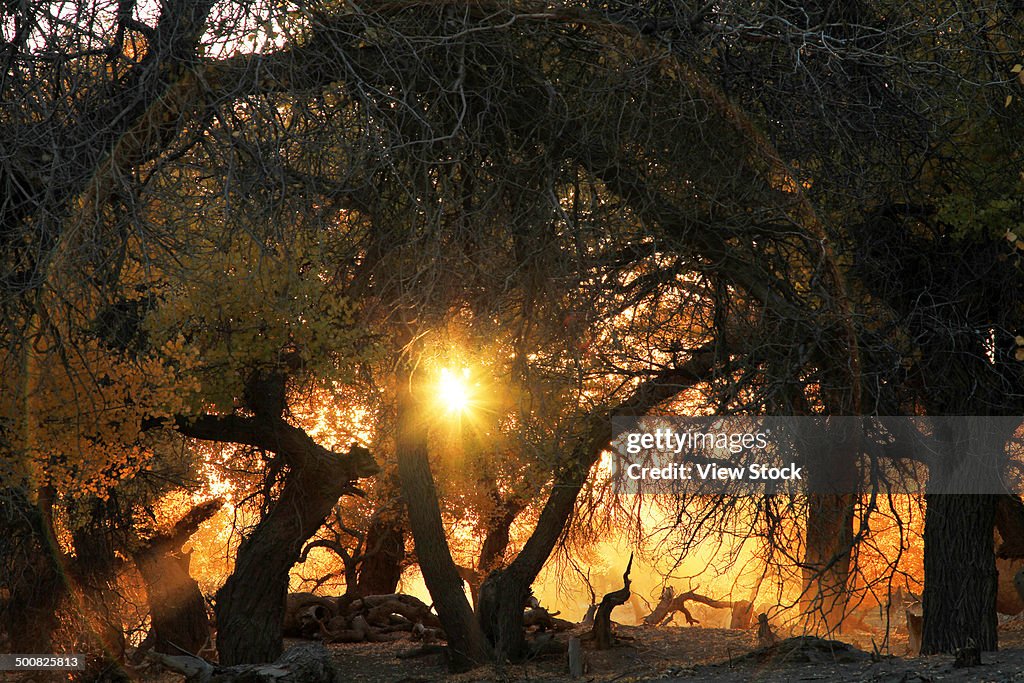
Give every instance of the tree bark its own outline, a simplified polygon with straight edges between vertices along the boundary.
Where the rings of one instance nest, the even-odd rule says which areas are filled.
[[[577,637],[570,637],[568,644],[568,649],[567,656],[569,675],[571,679],[577,679],[583,676],[585,668],[585,664],[580,639]]]
[[[615,607],[622,605],[629,599],[631,582],[629,578],[633,557],[632,552],[623,577],[623,588],[607,594],[603,597],[595,615],[594,624],[590,633],[594,641],[596,649],[601,650],[612,648],[613,638],[611,628],[611,614]]]
[[[223,500],[215,499],[195,507],[177,522],[171,531],[154,536],[146,545],[133,553],[133,558],[146,586],[151,620],[150,640],[155,651],[176,655],[186,652],[197,654],[210,640],[211,631],[204,598],[197,583],[189,573],[190,553],[184,553],[181,548],[197,530],[200,525],[214,515],[223,505]]]
[[[485,484],[489,489],[490,496],[495,505],[495,509],[487,521],[485,536],[481,548],[477,564],[477,571],[483,575],[500,566],[504,561],[510,540],[510,528],[515,519],[526,506],[525,501],[513,496],[503,500],[500,493],[492,480],[488,479]]]
[[[118,519],[119,514],[113,498],[105,501],[94,496],[80,501],[70,500],[65,503],[70,518],[80,509],[84,514],[84,522],[72,531],[74,557],[65,563],[72,578],[71,589],[76,596],[77,619],[83,627],[80,631],[88,643],[87,650],[97,653],[98,657],[90,658],[87,668],[88,675],[106,671],[110,680],[128,680],[128,676],[118,669],[123,662],[126,643],[117,597],[117,576],[120,562],[115,553],[115,539],[119,530],[128,521]]]
[[[463,590],[463,581],[451,555],[444,530],[436,488],[428,460],[426,409],[419,400],[415,376],[411,368],[403,364],[398,373],[397,440],[396,447],[399,475],[406,502],[420,568],[447,637],[450,667],[454,670],[467,670],[489,660],[490,649]]]
[[[807,467],[809,491],[805,549],[802,568],[803,592],[800,602],[802,615],[808,630],[832,634],[841,628],[846,607],[854,541],[855,507],[859,476],[857,461],[860,454],[859,426],[849,419],[818,417],[814,419],[815,426],[807,431],[797,426],[794,432],[798,453]],[[844,408],[841,402],[829,400],[829,410],[841,414]]]
[[[0,629],[7,634],[9,652],[21,653],[53,652],[53,635],[59,623],[60,606],[67,594],[67,585],[61,572],[57,546],[52,529],[52,492],[43,491],[36,503],[31,502],[23,488],[9,488],[0,492],[0,551],[0,583],[7,587],[10,593],[6,600],[0,601]]]
[[[525,507],[525,503],[517,499],[502,500],[492,481],[488,481],[492,498],[496,505],[496,510],[488,520],[484,537],[476,568],[468,567],[459,567],[460,574],[469,587],[473,603],[478,609],[480,602],[480,592],[482,584],[488,574],[503,565],[510,540],[510,527],[517,516]]]
[[[926,513],[924,535],[924,559],[923,626],[921,654],[949,653],[966,646],[970,640],[983,651],[997,650],[997,629],[996,598],[998,581],[994,560],[993,526],[994,522],[994,497],[990,495],[946,494],[927,494],[926,499]]]
[[[363,553],[359,564],[357,581],[352,585],[358,595],[382,595],[396,593],[398,584],[401,578],[406,551],[405,544],[405,531],[400,520],[385,514],[373,519],[366,534]]]
[[[854,532],[854,497],[850,495],[837,495],[826,494],[809,496],[805,555],[803,568],[804,594],[801,603],[802,613],[812,629],[820,625],[829,633],[837,631],[841,626],[847,600]]]
[[[217,644],[221,664],[228,665],[269,662],[279,658],[282,648],[282,628],[290,569],[299,559],[303,545],[320,527],[341,496],[346,492],[355,476],[365,476],[374,468],[372,458],[366,449],[353,445],[346,458],[307,452],[281,451],[288,468],[283,489],[267,515],[262,518],[253,531],[240,545],[236,558],[235,570],[217,593],[215,607],[218,631]]]
[[[1002,489],[1001,473],[1007,442],[1017,428],[1018,418],[978,417],[944,417],[932,422],[932,450],[940,456],[929,465],[928,491],[925,498],[923,622],[921,654],[952,652],[972,644],[984,652],[997,650],[997,613],[998,573],[995,562],[994,533],[998,496],[993,493]]]
[[[287,403],[285,373],[254,373],[247,379],[243,399],[256,416],[222,415],[178,416],[174,423],[178,431],[193,438],[251,445],[278,454],[284,485],[278,497],[240,545],[235,560],[235,570],[216,594],[217,646],[221,664],[228,665],[271,662],[281,655],[282,630],[290,568],[300,559],[303,546],[319,529],[342,495],[351,492],[354,479],[378,474],[379,468],[368,450],[353,443],[347,454],[331,451],[319,445],[303,430],[283,419]]]

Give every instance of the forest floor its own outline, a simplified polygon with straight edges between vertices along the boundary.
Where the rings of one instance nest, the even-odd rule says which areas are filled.
[[[450,674],[440,653],[408,659],[399,656],[417,647],[416,643],[401,641],[386,643],[336,644],[328,645],[345,683],[646,683],[797,683],[805,681],[846,681],[862,683],[1002,682],[1017,681],[1024,683],[1024,618],[1000,626],[1000,652],[981,653],[982,665],[955,669],[953,656],[907,657],[907,635],[898,633],[891,636],[888,652],[873,654],[882,636],[868,632],[842,636],[849,644],[815,639],[789,639],[770,649],[758,649],[754,631],[672,626],[655,628],[618,625],[619,645],[607,651],[584,650],[588,670],[581,679],[570,679],[564,654],[544,655],[524,664],[480,668],[464,674]],[[138,672],[143,683],[179,683],[183,678],[154,664]],[[562,643],[576,632],[557,634]],[[286,641],[286,647],[302,641]]]
[[[968,668],[953,668],[954,656],[908,657],[895,656],[907,652],[907,635],[896,634],[890,638],[892,655],[873,655],[872,639],[879,642],[879,636],[860,632],[849,638],[856,646],[837,643],[830,648],[828,641],[792,640],[766,651],[757,649],[753,632],[697,627],[669,627],[655,628],[619,626],[616,633],[623,638],[618,646],[606,651],[584,650],[588,667],[583,679],[574,679],[584,683],[634,683],[645,680],[672,683],[714,682],[719,683],[795,683],[799,681],[850,681],[880,683],[923,683],[935,681],[1024,681],[1024,622],[1015,622],[1000,629],[1000,652],[982,654],[982,665]],[[346,680],[356,683],[477,683],[492,682],[570,683],[564,655],[546,655],[524,664],[499,668],[491,667],[457,675],[448,674],[440,654],[404,660],[397,656],[411,648],[410,642],[329,646]],[[569,637],[560,633],[559,640]]]

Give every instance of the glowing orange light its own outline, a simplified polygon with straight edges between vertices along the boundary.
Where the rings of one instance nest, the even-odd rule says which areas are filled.
[[[462,413],[467,410],[471,402],[471,393],[468,385],[469,369],[465,368],[458,374],[444,367],[441,372],[438,388],[438,401],[451,413]]]

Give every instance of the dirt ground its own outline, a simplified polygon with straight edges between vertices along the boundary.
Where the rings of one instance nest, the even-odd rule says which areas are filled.
[[[547,654],[527,663],[499,668],[488,667],[461,674],[448,674],[442,654],[408,658],[399,657],[417,645],[406,641],[386,643],[340,644],[328,645],[345,682],[357,683],[633,683],[651,681],[666,683],[797,683],[805,681],[848,681],[862,683],[914,683],[983,681],[987,682],[1024,681],[1024,619],[1000,626],[1000,652],[983,653],[981,666],[954,669],[954,656],[906,657],[907,637],[899,633],[891,637],[888,650],[880,646],[880,634],[856,633],[845,639],[854,644],[800,638],[787,640],[768,650],[757,649],[754,632],[711,628],[671,626],[658,628],[617,626],[620,644],[608,651],[585,650],[587,670],[582,679],[569,679],[565,655]],[[178,683],[183,679],[152,662],[134,672],[143,683]],[[8,678],[0,673],[0,681],[22,680],[26,677]],[[572,632],[557,635],[559,641],[565,642]],[[28,680],[68,680],[63,677],[52,679],[32,678]]]
[[[623,643],[603,653],[585,649],[588,671],[580,681],[588,683],[633,683],[638,681],[744,683],[794,683],[800,681],[845,681],[899,683],[924,683],[934,681],[1024,681],[1024,622],[1017,622],[1000,629],[1001,651],[982,654],[982,666],[954,669],[954,656],[908,657],[873,653],[880,636],[867,633],[851,636],[857,647],[841,643],[830,645],[825,641],[789,640],[767,652],[757,650],[753,632],[694,627],[617,627]],[[411,649],[409,642],[383,644],[335,645],[329,646],[347,680],[355,682],[392,683],[463,683],[504,682],[569,683],[566,665],[563,655],[546,655],[526,664],[500,668],[492,667],[458,675],[448,675],[440,655],[401,660],[397,655]],[[891,653],[906,654],[906,635],[896,634],[891,640]],[[559,640],[569,637],[560,633]]]

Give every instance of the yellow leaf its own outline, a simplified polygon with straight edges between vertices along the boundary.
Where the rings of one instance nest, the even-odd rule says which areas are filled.
[[[1015,242],[1018,238],[1016,234],[1011,231],[1008,230],[1005,235],[1006,239],[1011,242]]]
[[[1015,360],[1020,361],[1024,362],[1024,348],[1018,348],[1015,353]]]
[[[1004,107],[1009,107],[1012,102],[1013,98],[1013,96],[1011,95],[1007,95],[1005,100]]]
[[[1015,338],[1015,343],[1019,346],[1024,346],[1024,336],[1018,335]]]
[[[1010,69],[1011,73],[1021,73],[1024,69],[1024,65],[1020,64],[1016,64]]]

